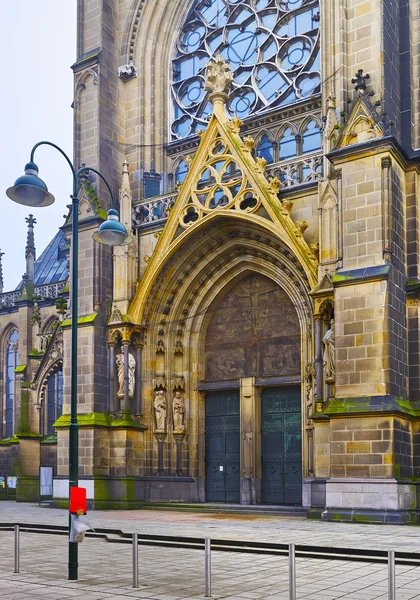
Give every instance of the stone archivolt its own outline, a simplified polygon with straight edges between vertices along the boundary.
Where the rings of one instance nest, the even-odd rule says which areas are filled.
[[[282,280],[289,281],[288,289],[303,298],[309,298],[308,293],[310,284],[303,268],[287,247],[272,234],[267,234],[256,224],[248,224],[246,228],[226,215],[216,223],[209,224],[191,236],[188,246],[181,248],[168,260],[164,270],[159,273],[145,306],[144,321],[150,331],[150,323],[156,319],[156,334],[160,328],[158,324],[163,313],[165,317],[164,331],[171,323],[171,331],[176,332],[184,327],[183,323],[187,320],[187,325],[196,309],[197,302],[201,300],[203,291],[211,280],[226,279],[230,265],[239,264],[251,270],[259,270],[263,265],[266,270],[274,269]],[[215,225],[217,226],[217,238],[214,234]],[[306,303],[311,307],[311,300]]]
[[[251,138],[241,138],[239,134],[240,123],[229,120],[225,110],[223,94],[214,94],[214,112],[195,155],[186,178],[179,191],[177,199],[138,289],[130,310],[132,320],[139,323],[143,320],[146,299],[150,296],[154,283],[172,255],[182,247],[184,252],[191,243],[192,235],[212,221],[221,217],[239,219],[248,223],[257,223],[266,233],[270,232],[288,248],[301,264],[312,287],[317,283],[317,260],[302,234],[305,228],[303,223],[295,223],[290,215],[290,206],[283,208],[278,196],[280,182],[276,183],[275,178],[268,181],[264,175],[261,161],[256,162],[251,152],[253,142]]]

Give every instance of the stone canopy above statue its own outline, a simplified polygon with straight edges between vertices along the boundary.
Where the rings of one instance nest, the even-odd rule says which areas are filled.
[[[277,284],[266,277],[256,274],[250,274],[234,284],[222,299],[218,299],[210,309],[212,313],[206,336],[206,366],[205,377],[206,381],[220,381],[252,376],[267,377],[294,376],[300,374],[300,330],[297,313],[289,297]]]

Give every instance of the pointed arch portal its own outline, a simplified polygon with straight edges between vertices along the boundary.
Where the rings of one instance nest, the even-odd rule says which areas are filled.
[[[302,435],[300,371],[301,367],[301,343],[299,319],[295,307],[286,292],[272,280],[256,272],[251,272],[227,285],[209,308],[208,326],[205,336],[205,381],[214,388],[205,396],[205,479],[206,501],[235,502],[243,501],[241,473],[250,459],[242,445],[241,432],[248,426],[244,422],[249,421],[249,404],[253,403],[254,418],[248,424],[252,438],[252,453],[256,455],[256,482],[242,481],[249,484],[259,502],[273,504],[300,504],[302,491]],[[243,384],[234,389],[230,386],[236,382],[246,382],[247,386],[252,381],[255,393],[245,394]]]
[[[200,486],[200,500],[255,503],[300,504],[302,500],[302,456],[308,456],[307,435],[302,442],[303,378],[307,361],[311,359],[311,303],[309,292],[316,282],[317,259],[303,234],[307,227],[306,221],[295,221],[291,215],[293,203],[282,201],[278,194],[280,180],[264,176],[266,160],[252,156],[253,138],[239,136],[242,123],[237,117],[229,120],[225,107],[226,93],[219,91],[211,95],[214,111],[194,157],[188,159],[188,171],[179,189],[179,193],[130,306],[129,318],[149,330],[145,358],[156,381],[174,380],[180,373],[185,383],[186,412],[185,425],[188,437],[188,459]],[[210,69],[214,80],[223,80],[229,67],[218,58]],[[164,442],[160,436],[160,470]]]

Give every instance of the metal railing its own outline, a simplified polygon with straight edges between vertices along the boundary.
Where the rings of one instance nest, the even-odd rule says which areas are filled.
[[[138,559],[138,546],[152,546],[204,550],[204,597],[211,597],[211,551],[247,553],[276,556],[287,556],[289,567],[289,600],[296,600],[296,557],[353,561],[375,563],[386,563],[388,568],[388,600],[396,600],[396,587],[395,564],[401,565],[420,566],[420,553],[414,553],[390,550],[390,551],[297,545],[293,543],[285,544],[232,540],[155,535],[134,533],[129,534],[117,529],[97,528],[91,532],[86,532],[86,537],[103,539],[111,543],[123,543],[132,545],[133,588],[139,588]],[[20,558],[21,532],[55,535],[68,535],[68,527],[64,526],[33,524],[0,523],[0,531],[14,531],[14,573],[20,573]]]

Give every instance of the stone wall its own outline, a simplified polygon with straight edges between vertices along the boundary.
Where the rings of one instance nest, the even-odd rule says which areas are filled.
[[[393,477],[393,418],[388,418],[363,416],[365,417],[341,418],[335,418],[330,420],[331,436],[331,478],[368,478]]]
[[[57,472],[57,444],[41,444],[40,451],[40,465],[43,466],[53,467],[53,473],[56,474]]]

